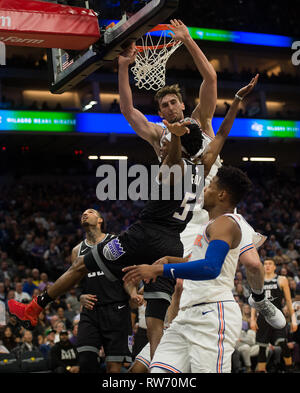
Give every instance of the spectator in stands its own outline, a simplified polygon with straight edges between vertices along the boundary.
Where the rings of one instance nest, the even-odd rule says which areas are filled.
[[[40,339],[44,339],[44,334],[45,336],[46,329],[50,327],[50,323],[48,319],[46,318],[46,314],[44,310],[43,311],[39,316],[38,323],[36,327],[34,328],[33,333],[33,338],[34,342],[36,345],[38,344]]]
[[[20,356],[26,352],[31,351],[38,350],[38,346],[34,345],[33,340],[33,336],[32,332],[28,330],[24,330],[22,336],[22,340],[11,352],[15,353],[18,359]]]
[[[51,303],[49,309],[50,313],[56,313],[56,315],[58,310],[61,306],[64,310],[67,310],[67,305],[63,297],[58,297]]]
[[[31,297],[32,297],[34,289],[35,289],[39,288],[33,283],[33,278],[31,274],[29,275],[28,275],[23,285],[23,292],[29,293],[27,294]]]
[[[0,281],[2,282],[6,281],[4,280],[8,278],[11,280],[14,277],[16,269],[11,267],[10,269],[6,260],[1,262],[0,277]]]
[[[52,240],[58,237],[59,234],[56,228],[56,226],[54,222],[51,222],[49,225],[49,229],[47,234],[49,239]]]
[[[10,327],[10,328],[12,332],[15,337],[17,343],[20,342],[20,341],[22,337],[22,333],[23,329],[17,321],[15,317],[11,316],[10,315],[7,324],[7,326]]]
[[[54,339],[55,341],[55,330],[51,329],[49,329],[45,332],[45,336],[42,344],[40,344],[39,349],[43,355],[45,359],[47,359],[49,358],[49,354],[51,349],[55,344]]]
[[[35,268],[33,268],[31,272],[33,279],[33,284],[37,287],[38,287],[41,281],[40,277],[40,273],[39,269]]]
[[[43,237],[39,237],[37,235],[34,239],[34,246],[31,250],[30,254],[33,266],[43,267],[43,256],[45,252],[46,249],[45,240]]]
[[[286,252],[285,253],[290,259],[291,260],[295,260],[299,258],[300,256],[299,252],[295,249],[295,244],[293,242],[289,242],[288,244],[288,248]]]
[[[24,252],[26,254],[30,254],[32,249],[34,246],[33,238],[33,234],[32,233],[28,233],[25,238],[21,244],[21,248]]]
[[[31,297],[28,293],[23,291],[23,285],[21,282],[17,282],[16,285],[14,299],[17,301],[25,303],[26,302],[30,302],[31,298]]]
[[[2,334],[0,338],[0,342],[2,342],[2,346],[3,344],[10,353],[14,348],[15,348],[18,346],[18,342],[16,340],[16,336],[14,335],[12,330],[10,326],[7,325],[4,329]]]
[[[276,252],[277,249],[281,248],[280,244],[279,243],[276,239],[276,237],[275,235],[271,235],[269,240],[267,240],[267,243],[270,248],[271,251],[273,255],[271,256],[275,256]]]
[[[60,253],[60,251],[58,247],[54,241],[52,241],[49,246],[49,247],[45,252],[43,256],[45,263],[45,267],[46,269],[49,273],[58,272],[61,270],[62,263],[62,259]]]
[[[70,338],[69,338],[71,343],[75,346],[77,346],[77,342],[78,330],[78,323],[73,323],[72,333]]]
[[[60,338],[60,333],[61,331],[65,331],[66,329],[64,322],[60,321],[59,320],[57,315],[57,321],[52,325],[56,328],[54,330],[56,331],[55,336],[55,343],[59,342]]]
[[[61,340],[58,342],[51,348],[50,353],[51,368],[54,373],[79,373],[79,360],[78,353],[76,348],[70,341],[68,336],[68,332],[66,330],[62,330],[59,335]]]
[[[54,283],[49,281],[48,282],[48,277],[47,273],[43,272],[40,275],[40,282],[38,286],[38,288],[42,293],[45,289],[45,288]]]
[[[0,282],[0,300],[4,302],[6,301],[6,297],[7,297],[6,293],[6,289],[4,283],[5,282]]]
[[[69,311],[72,311],[74,314],[74,316],[78,313],[80,312],[80,303],[77,297],[76,290],[75,288],[72,288],[69,292],[66,298],[66,303]]]
[[[65,316],[65,309],[62,307],[58,307],[57,310],[57,315],[59,319],[57,319],[61,322],[63,322],[67,330],[72,330],[73,326],[72,322]]]

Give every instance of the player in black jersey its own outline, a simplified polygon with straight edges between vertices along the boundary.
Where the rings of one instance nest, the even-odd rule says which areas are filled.
[[[251,310],[251,319],[250,328],[257,331],[256,337],[256,341],[259,345],[259,351],[257,369],[258,372],[266,372],[266,350],[269,344],[281,346],[282,354],[287,371],[292,367],[292,359],[291,352],[287,344],[287,333],[286,328],[280,329],[275,329],[266,322],[264,317],[260,314],[256,317],[256,311],[253,307]],[[264,263],[265,276],[264,287],[266,298],[279,309],[282,309],[284,300],[291,317],[291,328],[292,332],[297,331],[297,324],[294,311],[292,306],[291,295],[288,280],[283,276],[278,276],[276,273],[276,265],[273,259],[266,259]]]
[[[177,122],[170,124],[164,121],[171,134],[170,141],[166,140],[162,149],[161,155],[163,164],[158,175],[159,192],[167,183],[172,196],[176,186],[177,191],[179,183],[183,184],[186,179],[189,186],[189,195],[183,195],[183,199],[169,198],[169,200],[149,200],[138,222],[134,224],[121,235],[104,244],[98,244],[90,253],[83,257],[78,257],[70,269],[63,274],[58,280],[41,295],[34,299],[26,306],[11,299],[8,305],[10,313],[16,316],[28,328],[36,325],[38,315],[47,304],[73,287],[88,272],[93,272],[101,269],[109,280],[116,281],[124,276],[122,268],[136,264],[151,264],[165,255],[183,257],[183,246],[180,239],[180,230],[184,229],[191,216],[191,209],[201,184],[197,175],[197,164],[183,160],[181,140],[187,153],[185,157],[190,158],[193,150],[198,152],[200,147],[183,140],[191,135],[192,139],[196,141],[195,134],[202,135],[200,128],[194,127],[188,128],[192,122]],[[215,137],[197,160],[204,165],[204,177],[208,174],[217,157],[220,153],[232,126],[239,108],[239,104],[244,97],[251,92],[258,80],[258,74],[248,85],[238,91]],[[163,333],[163,322],[169,302],[163,295],[172,295],[174,288],[174,283],[170,282],[169,288],[157,282],[155,291],[159,294],[157,301],[147,302],[148,307],[156,303],[150,312],[156,316],[152,318],[153,325],[149,327],[149,338],[152,356]],[[164,171],[167,167],[173,168],[177,165],[179,172],[167,175]],[[192,173],[188,170],[192,166]]]
[[[107,373],[119,373],[123,362],[131,362],[131,353],[128,346],[128,337],[132,334],[131,317],[129,302],[130,296],[125,290],[121,281],[112,282],[107,279],[101,269],[94,272],[90,272],[81,280],[77,289],[78,295],[82,308],[78,330],[78,334],[77,349],[79,353],[80,373],[95,373],[99,372],[99,361],[98,357],[101,346],[103,346],[105,355]],[[81,224],[86,232],[86,238],[72,250],[72,264],[78,256],[83,256],[87,254],[98,244],[103,244],[111,240],[115,236],[104,232],[104,221],[100,214],[94,209],[88,209],[81,215]]]

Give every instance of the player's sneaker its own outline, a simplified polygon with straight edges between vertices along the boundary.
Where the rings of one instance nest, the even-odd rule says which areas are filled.
[[[38,322],[38,317],[41,312],[43,308],[39,306],[35,298],[28,304],[21,303],[11,298],[8,302],[8,306],[9,312],[12,316],[16,317],[19,322],[25,329],[30,330],[34,329]]]
[[[284,328],[286,324],[286,320],[285,317],[281,311],[267,299],[266,298],[258,302],[255,302],[251,294],[249,298],[248,297],[248,302],[250,306],[256,309],[260,314],[264,316],[265,320],[274,328],[276,329],[280,329]]]

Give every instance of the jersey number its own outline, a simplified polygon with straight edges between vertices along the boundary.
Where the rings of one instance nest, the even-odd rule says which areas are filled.
[[[182,213],[180,215],[177,211],[173,214],[173,218],[178,219],[182,221],[185,221],[188,214],[192,205],[188,203],[190,202],[196,198],[196,194],[188,192],[186,192],[183,200],[181,206],[183,209]]]
[[[270,299],[271,297],[271,290],[267,289],[266,291],[265,289],[265,295],[267,299]]]

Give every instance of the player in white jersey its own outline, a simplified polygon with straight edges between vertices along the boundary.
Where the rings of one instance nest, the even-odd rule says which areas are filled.
[[[169,257],[163,258],[154,265],[142,265],[123,269],[126,273],[124,280],[128,281],[156,279],[159,275],[176,278],[184,278],[183,291],[181,296],[179,313],[165,333],[156,351],[150,367],[152,372],[207,372],[218,373],[231,371],[231,357],[240,334],[242,323],[241,311],[234,299],[232,291],[237,264],[241,251],[241,243],[243,236],[247,237],[253,233],[251,228],[241,216],[234,214],[234,209],[249,188],[250,182],[246,175],[238,169],[230,167],[222,167],[204,192],[204,207],[209,213],[210,221],[198,228],[198,234],[195,240],[192,255],[187,264],[187,258],[175,258]],[[281,325],[285,326],[285,319],[282,315]],[[251,265],[246,267],[251,270]],[[250,264],[254,265],[251,259]]]

